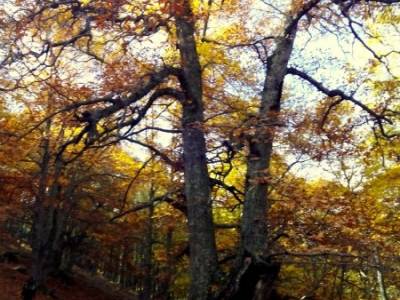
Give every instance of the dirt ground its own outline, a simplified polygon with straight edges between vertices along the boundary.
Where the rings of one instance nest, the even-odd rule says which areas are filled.
[[[71,282],[66,283],[58,279],[50,279],[48,283],[48,289],[52,295],[42,293],[38,293],[37,300],[52,300],[56,299],[63,300],[121,300],[128,298],[125,293],[118,291],[113,285],[98,277],[94,277],[90,278],[82,272],[77,272],[72,279]],[[19,260],[18,262],[4,262],[0,263],[0,300],[17,300],[21,299],[20,296],[21,288],[28,277],[29,261],[23,261]],[[130,299],[134,299],[131,294]]]

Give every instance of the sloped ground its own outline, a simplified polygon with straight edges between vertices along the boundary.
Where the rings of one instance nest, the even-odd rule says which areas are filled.
[[[69,283],[65,283],[63,280],[57,279],[50,279],[48,283],[48,290],[51,291],[51,295],[47,295],[43,293],[39,293],[36,299],[39,300],[52,300],[56,299],[63,300],[117,300],[134,299],[133,296],[117,290],[117,288],[100,277],[91,277],[77,269]],[[17,300],[21,299],[20,296],[21,288],[28,277],[27,271],[29,267],[29,259],[19,259],[15,262],[0,262],[0,300]]]

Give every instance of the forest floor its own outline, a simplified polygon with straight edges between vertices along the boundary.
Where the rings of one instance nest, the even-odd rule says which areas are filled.
[[[39,292],[36,298],[38,300],[118,300],[133,299],[132,295],[126,293],[117,289],[118,288],[102,278],[97,276],[90,276],[76,268],[72,277],[67,280],[52,278],[47,282],[47,293]],[[17,300],[21,299],[20,295],[22,286],[27,279],[30,265],[30,260],[28,255],[18,253],[16,257],[8,257],[0,262],[0,300]]]

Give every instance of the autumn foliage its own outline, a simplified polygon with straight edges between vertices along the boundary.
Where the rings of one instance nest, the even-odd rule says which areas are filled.
[[[215,1],[181,0],[139,1],[79,0],[53,1],[7,0],[0,4],[0,284],[9,299],[137,299],[400,299],[399,228],[400,183],[399,20],[399,1],[393,0],[335,0],[279,1],[235,0]],[[14,278],[19,285],[7,290]]]

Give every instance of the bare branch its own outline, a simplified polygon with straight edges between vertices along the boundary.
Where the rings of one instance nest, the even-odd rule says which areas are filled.
[[[287,71],[288,74],[295,75],[305,80],[315,87],[319,91],[325,94],[330,97],[340,97],[340,99],[347,100],[351,102],[355,105],[359,107],[373,117],[377,123],[380,129],[382,134],[386,137],[393,137],[387,134],[384,129],[383,123],[386,122],[389,124],[393,124],[393,121],[386,116],[378,113],[364,104],[360,101],[354,98],[354,96],[347,94],[339,89],[335,89],[331,90],[327,88],[321,83],[316,80],[307,74],[297,69],[293,68],[288,68]],[[334,105],[340,104],[334,102]]]

